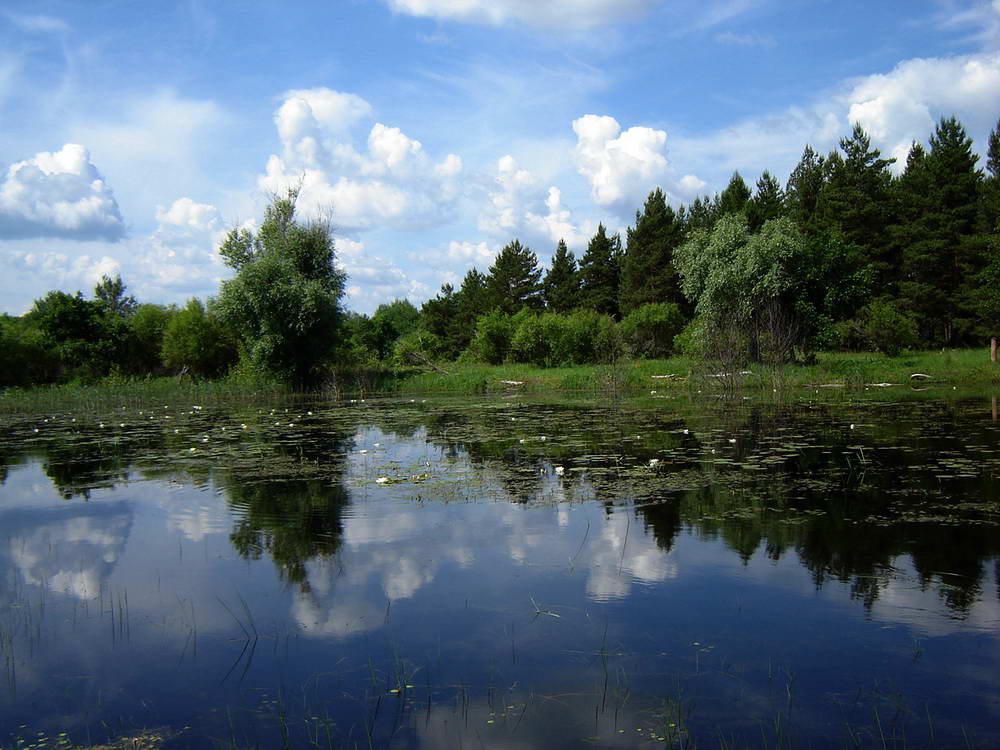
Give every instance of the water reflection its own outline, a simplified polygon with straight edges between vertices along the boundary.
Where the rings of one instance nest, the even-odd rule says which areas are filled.
[[[474,742],[576,747],[585,740],[611,746],[730,738],[757,745],[764,724],[768,745],[875,743],[875,714],[916,746],[915,727],[930,710],[939,737],[960,738],[965,730],[994,742],[997,710],[989,701],[1000,665],[996,424],[977,406],[932,402],[916,406],[695,404],[690,410],[510,402],[400,403],[190,409],[125,415],[112,435],[97,415],[10,423],[0,439],[5,474],[0,496],[1,663],[8,665],[0,707],[0,729],[15,736],[18,721],[80,732],[133,716],[143,725],[189,726],[192,746],[226,735],[238,744],[275,744],[288,732],[304,743],[325,725],[337,743],[411,747]],[[53,686],[84,711],[50,712]],[[827,728],[833,710],[849,729],[834,738]],[[291,700],[284,685],[306,686]],[[774,736],[775,718],[791,734]]]

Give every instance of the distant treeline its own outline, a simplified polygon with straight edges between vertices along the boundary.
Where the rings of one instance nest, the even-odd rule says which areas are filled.
[[[652,191],[623,239],[600,226],[580,259],[560,240],[548,269],[540,268],[535,253],[515,239],[502,249],[486,272],[470,269],[457,290],[448,283],[419,309],[404,299],[380,306],[371,317],[341,310],[345,277],[335,268],[332,238],[327,224],[299,224],[294,217],[296,193],[274,200],[257,234],[233,230],[220,251],[237,276],[223,284],[217,300],[191,300],[183,309],[135,302],[120,279],[103,278],[91,299],[55,291],[38,300],[28,315],[0,318],[0,385],[23,385],[61,380],[185,372],[210,378],[232,370],[303,384],[322,378],[333,367],[424,364],[462,358],[488,362],[519,361],[547,366],[604,361],[621,356],[656,357],[679,351],[713,360],[786,362],[807,359],[817,350],[871,350],[893,355],[906,348],[981,345],[1000,332],[1000,121],[990,135],[984,172],[961,122],[951,117],[940,121],[926,145],[914,143],[898,176],[859,125],[826,157],[807,147],[784,187],[766,170],[751,189],[737,171],[723,192],[673,209],[659,188]]]

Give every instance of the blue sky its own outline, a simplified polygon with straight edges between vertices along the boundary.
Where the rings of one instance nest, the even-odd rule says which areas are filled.
[[[120,273],[140,301],[172,303],[213,295],[227,272],[215,250],[227,230],[259,220],[270,193],[301,183],[300,209],[305,216],[332,216],[340,262],[349,275],[347,307],[364,312],[400,296],[419,304],[475,265],[485,271],[496,251],[516,236],[547,263],[560,237],[580,256],[599,222],[623,232],[651,189],[660,185],[676,205],[722,189],[736,168],[751,183],[767,168],[783,182],[807,143],[825,153],[859,120],[885,154],[903,156],[912,140],[926,141],[940,116],[960,117],[979,150],[1000,115],[1000,0],[919,0],[871,2],[808,0],[339,0],[287,4],[189,0],[185,2],[8,2],[0,14],[0,309],[18,315],[49,289],[89,292],[102,274]]]

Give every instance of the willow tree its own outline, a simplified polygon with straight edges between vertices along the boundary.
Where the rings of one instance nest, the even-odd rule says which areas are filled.
[[[346,277],[335,265],[335,250],[331,227],[327,221],[299,222],[295,217],[297,190],[289,190],[285,197],[275,197],[266,210],[264,220],[257,232],[241,229],[231,231],[219,249],[225,263],[236,271],[236,276],[222,284],[218,301],[219,314],[240,336],[241,357],[254,367],[295,385],[304,385],[317,377],[325,364],[331,362],[339,342],[342,316],[341,305]]]

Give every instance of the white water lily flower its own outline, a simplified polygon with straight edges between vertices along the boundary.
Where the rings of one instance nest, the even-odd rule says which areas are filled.
[[[660,460],[655,458],[649,460],[649,467],[651,468],[655,468],[660,464]]]
[[[735,438],[730,438],[728,441],[729,443],[734,444],[737,442]]]
[[[389,478],[384,476],[376,478],[376,483],[379,484],[385,484],[389,483]]]
[[[565,470],[563,466],[557,466],[553,468],[555,472],[558,476],[563,476],[565,472]]]
[[[375,446],[376,448],[381,446],[381,443],[377,442],[373,444],[374,448]]]
[[[367,454],[368,452],[368,450],[366,449],[362,449],[358,452],[361,454]]]

